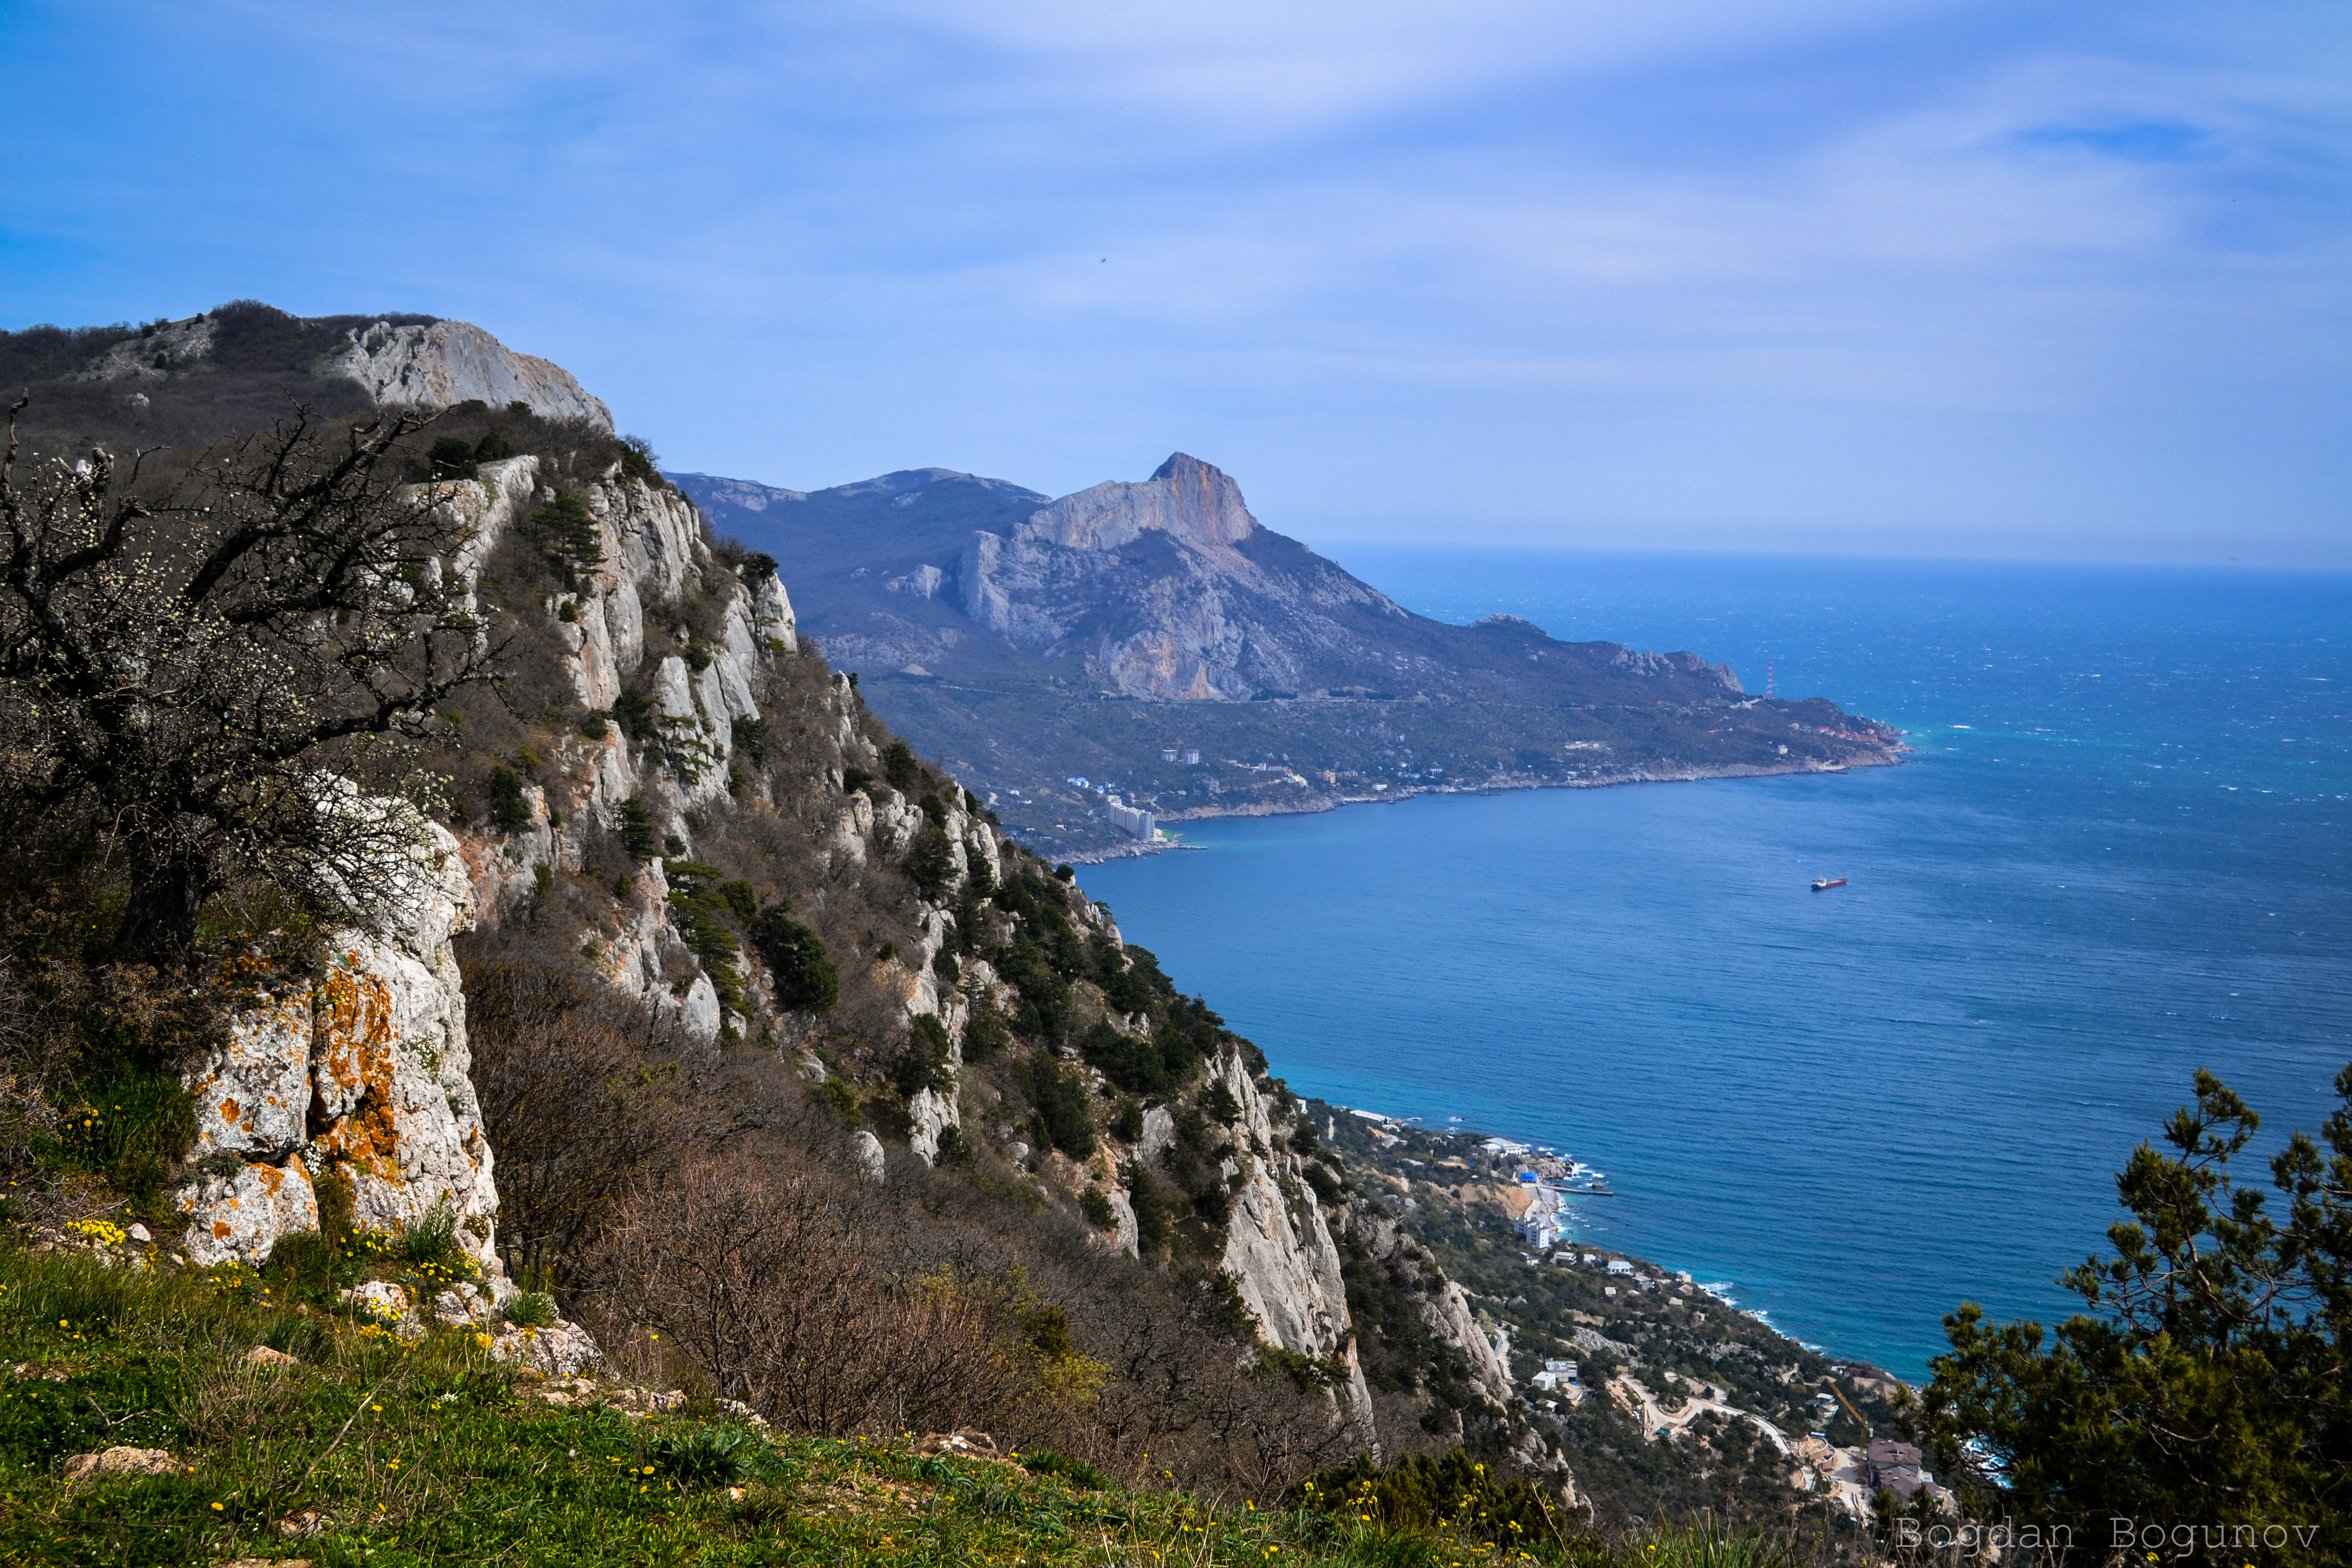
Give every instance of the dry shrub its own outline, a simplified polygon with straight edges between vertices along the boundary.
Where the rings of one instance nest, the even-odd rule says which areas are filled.
[[[635,1342],[660,1333],[725,1396],[742,1400],[788,1429],[836,1435],[945,1429],[987,1422],[1019,1394],[1019,1374],[994,1343],[985,1312],[956,1293],[883,1278],[856,1236],[863,1204],[855,1189],[818,1171],[761,1173],[734,1162],[698,1160],[635,1189],[595,1252],[594,1271],[607,1342]]]
[[[551,1279],[605,1226],[631,1183],[667,1157],[678,1116],[673,1091],[675,1041],[649,1009],[553,953],[535,950],[527,932],[467,945],[465,969],[473,1079],[494,1155],[501,1203],[499,1248],[511,1272],[527,1279]]]

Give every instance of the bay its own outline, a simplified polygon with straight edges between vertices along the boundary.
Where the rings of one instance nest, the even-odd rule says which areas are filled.
[[[1730,1286],[1737,1300],[1795,1336],[1918,1378],[1942,1342],[1940,1318],[1966,1298],[2001,1316],[2061,1317],[2075,1305],[2053,1277],[2099,1247],[2116,1211],[2112,1175],[2210,1066],[2264,1115],[2262,1154],[2332,1108],[2331,1078],[2352,1058],[2352,575],[1353,546],[1328,552],[1413,609],[1451,621],[1516,613],[1566,638],[1601,637],[1730,660],[1751,689],[1820,696],[1903,727],[1915,751],[1906,766],[1839,775],[1421,798],[1316,816],[1181,824],[1194,850],[1085,868],[1082,881],[1188,990],[1199,990],[1300,1090],[1343,1104],[1550,1143],[1609,1173],[1621,1196],[1580,1205],[1579,1235]]]

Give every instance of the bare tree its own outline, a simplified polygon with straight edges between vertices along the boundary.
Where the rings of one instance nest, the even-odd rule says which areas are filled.
[[[437,702],[461,685],[488,678],[497,656],[446,563],[455,543],[444,511],[400,488],[395,446],[426,421],[406,413],[359,425],[323,426],[300,407],[273,428],[207,449],[165,485],[142,484],[142,453],[123,474],[106,452],[17,474],[19,399],[11,410],[0,497],[0,789],[21,830],[118,856],[130,888],[121,945],[137,957],[167,963],[186,952],[205,900],[240,879],[265,879],[323,914],[362,914],[396,891],[381,872],[415,842],[415,816],[356,804],[346,779],[378,787],[420,787],[400,742],[421,736]]]

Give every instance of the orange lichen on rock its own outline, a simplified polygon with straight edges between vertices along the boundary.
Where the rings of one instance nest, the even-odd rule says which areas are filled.
[[[318,987],[313,1069],[331,1081],[334,1092],[320,1085],[320,1098],[342,1110],[329,1131],[314,1141],[314,1149],[327,1158],[347,1161],[381,1180],[396,1184],[402,1180],[395,1105],[394,1048],[397,1042],[392,995],[384,979],[369,970],[334,972]]]

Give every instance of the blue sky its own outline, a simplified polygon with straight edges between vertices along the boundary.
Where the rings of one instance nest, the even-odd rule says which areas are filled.
[[[931,463],[1006,477],[1052,493],[1143,474],[1180,447],[1234,472],[1263,521],[1302,537],[2352,566],[2352,16],[2339,5],[1697,3],[1231,4],[1226,0],[843,5],[78,5],[0,0],[0,90],[10,149],[0,193],[0,327],[182,316],[242,296],[306,313],[403,309],[465,318],[572,369],[675,466],[808,488]]]

